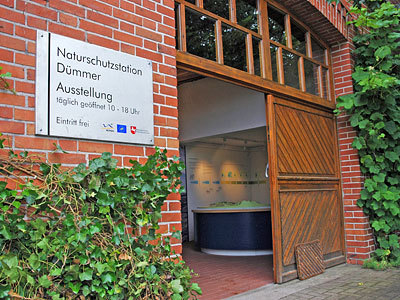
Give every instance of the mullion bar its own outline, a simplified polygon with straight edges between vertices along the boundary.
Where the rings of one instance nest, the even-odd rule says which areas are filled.
[[[278,70],[277,71],[278,75],[278,79],[279,83],[284,84],[285,80],[284,79],[284,69],[283,60],[282,49],[283,48],[279,47],[276,53],[277,66]]]
[[[254,74],[255,73],[254,62],[254,57],[252,40],[252,36],[251,34],[247,34],[246,39],[246,54],[247,70],[250,74]]]
[[[303,57],[299,57],[298,64],[299,79],[299,83],[300,89],[304,92],[306,92],[306,82],[305,78],[304,63],[304,59]]]
[[[335,99],[333,78],[333,70],[331,62],[332,62],[331,53],[327,48],[325,51],[325,57],[326,61],[329,66],[328,70],[327,79],[328,82],[327,83],[326,82],[328,91],[327,99],[331,102],[334,98]]]
[[[203,8],[204,6],[203,0],[196,0],[196,4],[198,7]]]
[[[185,9],[185,5],[181,3],[179,5],[178,15],[179,14],[178,24],[179,36],[178,43],[179,41],[179,50],[186,52],[187,51],[186,36],[186,28]]]
[[[287,14],[285,16],[285,23],[286,41],[286,46],[291,49],[292,49],[292,42],[291,29],[290,16],[291,15]]]
[[[236,24],[237,22],[236,5],[236,0],[231,0],[229,1],[230,9],[230,21]]]
[[[216,50],[216,54],[217,62],[221,64],[224,64],[223,46],[222,35],[222,24],[221,20],[217,20],[215,24],[215,32]]]
[[[310,32],[306,32],[305,36],[306,42],[306,55],[311,58],[313,57],[312,54],[312,47],[311,36]]]
[[[270,48],[269,30],[268,17],[267,2],[263,0],[257,0],[259,13],[258,20],[260,25],[259,30],[262,36],[261,49],[260,59],[261,63],[261,76],[267,79],[272,80],[272,68]]]
[[[318,81],[319,95],[322,99],[323,98],[325,97],[324,93],[323,84],[322,67],[320,66],[318,66]]]

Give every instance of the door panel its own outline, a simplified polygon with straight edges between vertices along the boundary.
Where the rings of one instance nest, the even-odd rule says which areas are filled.
[[[280,175],[299,174],[328,175],[335,175],[334,146],[331,142],[333,140],[334,128],[332,120],[325,117],[309,113],[285,106],[275,106],[276,129],[278,157],[278,171]]]
[[[282,228],[283,262],[285,266],[295,263],[295,254],[294,256],[295,245],[304,241],[320,240],[323,252],[325,254],[341,250],[340,236],[340,223],[337,217],[339,210],[336,190],[310,190],[299,191],[280,191],[281,213]]]
[[[266,105],[269,142],[268,149],[270,166],[271,188],[271,205],[273,229],[274,255],[274,271],[275,281],[280,283],[297,277],[295,261],[295,248],[296,244],[320,240],[326,266],[334,265],[345,261],[343,218],[340,178],[335,119],[332,113],[274,97],[269,94]]]

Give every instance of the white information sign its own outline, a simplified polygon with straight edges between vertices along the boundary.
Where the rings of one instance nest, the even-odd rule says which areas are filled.
[[[37,45],[36,98],[36,134],[139,144],[154,144],[152,62],[148,60],[62,36],[38,30]]]

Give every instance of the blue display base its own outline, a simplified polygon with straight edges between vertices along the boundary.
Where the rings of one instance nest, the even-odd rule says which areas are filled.
[[[272,249],[272,239],[271,216],[270,211],[242,212],[226,212],[222,211],[219,213],[202,211],[204,212],[194,212],[195,228],[195,242],[197,247],[202,248],[220,250],[265,250]]]

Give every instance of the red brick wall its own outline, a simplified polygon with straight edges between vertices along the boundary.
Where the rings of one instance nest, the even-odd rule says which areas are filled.
[[[40,154],[51,162],[59,162],[69,166],[94,158],[104,151],[111,152],[119,161],[119,166],[128,166],[130,159],[145,160],[147,155],[153,152],[153,147],[83,141],[69,139],[34,137],[35,79],[35,49],[36,29],[46,30],[52,32],[153,60],[155,145],[168,148],[170,155],[179,155],[176,64],[175,57],[175,41],[174,0],[63,0],[33,0],[29,1],[17,0],[0,0],[0,64],[14,75],[9,82],[19,94],[15,95],[0,91],[0,132],[6,133],[7,145],[17,150],[28,150]],[[363,181],[361,176],[357,153],[350,145],[355,134],[346,116],[339,116],[338,121],[340,155],[342,172],[345,227],[348,261],[352,263],[361,263],[362,259],[367,258],[373,249],[373,240],[368,220],[356,204]],[[318,32],[318,28],[326,32],[330,29],[335,28],[336,35],[329,33],[333,43],[344,39],[349,34],[348,29],[344,24],[345,8],[341,5],[322,5],[320,0],[296,1],[290,7],[299,7],[300,13],[305,4],[312,6],[314,10],[321,9],[321,14],[315,14],[315,21],[312,27]],[[345,42],[332,47],[332,57],[334,68],[335,91],[337,96],[352,92],[350,44]],[[165,205],[160,227],[161,232],[167,234],[174,229],[180,230],[180,195],[171,195]],[[51,153],[55,148],[54,142],[70,153]],[[310,10],[305,10],[308,16],[303,20],[310,24]],[[175,241],[175,250],[181,251],[180,241]],[[330,23],[331,27],[327,28],[326,23]]]
[[[357,200],[360,196],[360,192],[363,187],[363,178],[360,169],[359,159],[357,150],[353,149],[351,145],[356,134],[355,130],[351,126],[347,115],[342,114],[337,119],[341,168],[344,211],[344,221],[348,263],[361,264],[364,259],[369,258],[371,253],[374,249],[374,242],[371,228],[368,219],[357,205]],[[337,97],[343,95],[348,94],[353,92],[351,72],[352,72],[353,61],[351,55],[351,51],[353,47],[351,43],[345,42],[332,47],[332,59],[334,76],[335,92]]]
[[[0,65],[14,76],[8,81],[16,91],[17,96],[0,90],[0,131],[6,135],[8,145],[17,151],[22,150],[38,153],[50,161],[72,166],[95,157],[104,151],[111,152],[118,161],[120,166],[129,166],[129,159],[144,161],[148,155],[154,151],[154,147],[149,147],[101,142],[80,141],[75,139],[34,137],[35,107],[35,57],[36,29],[44,30],[152,60],[153,61],[154,123],[155,145],[168,150],[169,155],[179,155],[178,129],[177,90],[175,51],[175,39],[174,0],[104,0],[100,1],[92,0],[32,0],[28,1],[16,0],[0,0]],[[167,234],[174,229],[180,229],[180,195],[171,195],[165,205],[160,227],[161,232]],[[54,142],[69,153],[51,153],[55,149]],[[175,240],[174,250],[181,253],[180,242]]]

